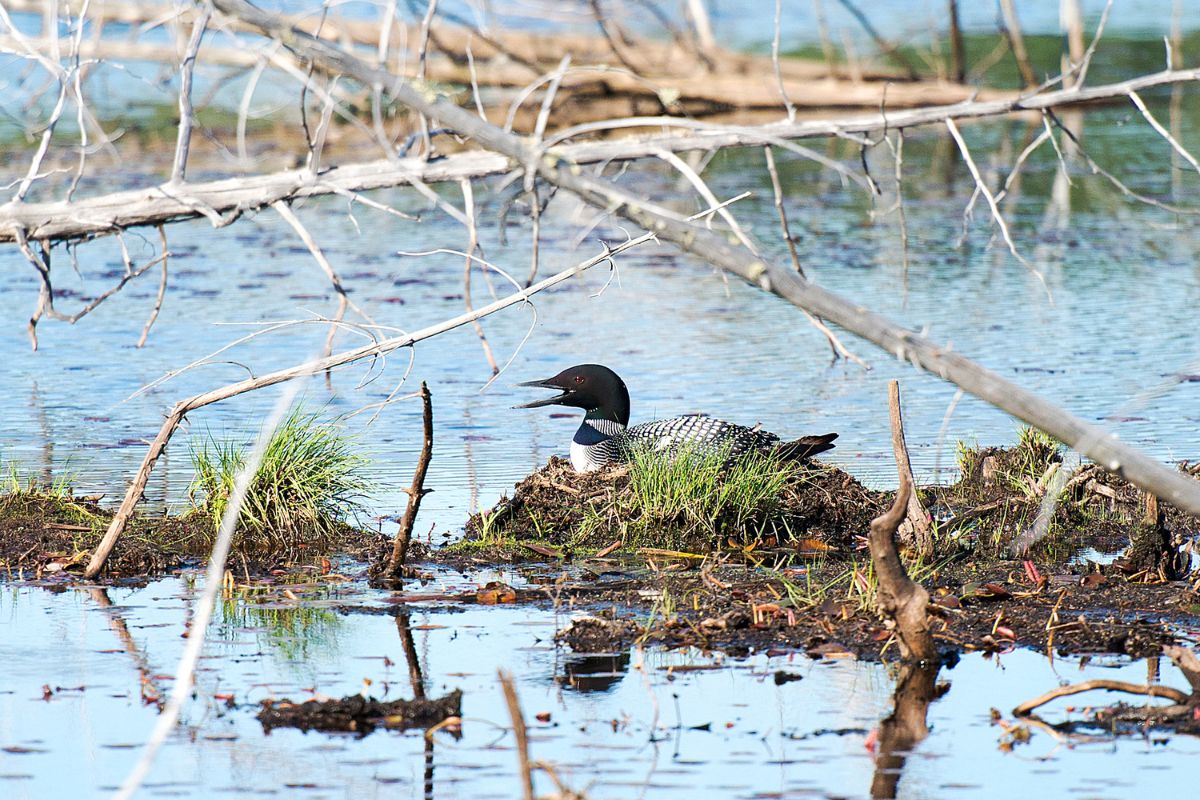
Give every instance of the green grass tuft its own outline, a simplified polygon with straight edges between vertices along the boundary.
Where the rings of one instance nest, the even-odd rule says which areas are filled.
[[[365,474],[369,459],[355,451],[354,442],[335,423],[319,421],[317,416],[297,407],[278,426],[265,450],[263,460],[250,487],[238,521],[238,532],[243,547],[250,551],[287,552],[296,547],[315,546],[327,549],[344,532],[346,520],[364,511],[362,501],[375,485]],[[235,443],[211,438],[191,453],[196,476],[188,490],[196,509],[210,518],[214,535],[227,506],[237,474],[244,464],[248,450]]]
[[[638,450],[632,454],[629,464],[629,491],[619,498],[618,517],[628,521],[626,544],[652,541],[662,545],[664,533],[671,532],[670,538],[678,543],[699,539],[711,540],[725,533],[735,533],[742,537],[760,533],[765,521],[782,507],[781,493],[796,470],[794,463],[769,453],[751,453],[730,462],[728,451],[680,452],[673,454],[650,450]]]

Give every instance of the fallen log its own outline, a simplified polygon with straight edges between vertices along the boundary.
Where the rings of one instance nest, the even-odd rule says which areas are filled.
[[[586,176],[577,164],[567,162],[555,151],[545,152],[515,134],[494,126],[443,98],[432,97],[406,80],[282,24],[279,19],[241,0],[213,0],[219,10],[239,18],[304,57],[369,85],[379,85],[398,101],[537,172],[543,180],[577,194],[588,203],[625,218],[734,275],[817,316],[849,330],[917,368],[932,373],[1060,440],[1120,477],[1193,514],[1200,514],[1200,484],[1118,440],[1114,434],[1075,416],[971,360],[901,326],[891,320],[806,280],[788,267],[761,259],[748,251],[730,244],[726,237],[689,222],[643,198],[632,196],[608,181]],[[1051,96],[1082,98],[1104,96],[1095,89],[1073,89],[1068,92],[1037,94],[1000,106],[1010,111],[1025,108],[1049,108],[1056,104]],[[1200,79],[1200,69],[1164,73],[1124,82],[1126,93],[1141,83],[1187,75],[1187,80]]]
[[[152,186],[70,201],[0,204],[0,243],[17,241],[17,229],[23,229],[29,241],[63,241],[105,235],[133,227],[162,224],[205,217],[217,228],[234,222],[244,213],[284,200],[334,194],[351,195],[375,189],[485,177],[509,172],[516,163],[500,149],[455,153],[431,162],[416,158],[386,159],[343,165],[317,175],[303,169],[214,181]],[[946,119],[972,119],[1107,100],[1152,87],[1200,80],[1200,69],[1168,71],[1108,85],[1046,93],[1011,100],[975,101],[951,105],[752,126],[706,124],[674,117],[637,117],[605,124],[595,123],[550,136],[551,145],[568,135],[620,128],[681,128],[680,132],[554,146],[548,152],[560,161],[575,165],[639,159],[665,151],[677,153],[746,146],[776,145],[798,139],[840,136],[944,123]],[[355,60],[365,69],[358,77],[373,80],[404,80]],[[453,105],[441,100],[438,104],[443,113]],[[520,139],[508,133],[510,145]]]

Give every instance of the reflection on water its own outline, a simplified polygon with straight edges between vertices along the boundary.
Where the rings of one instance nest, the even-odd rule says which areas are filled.
[[[262,620],[235,614],[210,633],[193,700],[179,730],[162,751],[142,796],[216,797],[260,794],[380,798],[512,797],[519,784],[508,715],[496,678],[497,667],[513,670],[518,680],[534,758],[550,763],[565,783],[594,797],[804,796],[956,798],[1003,785],[1005,792],[1059,797],[1081,791],[1103,797],[1125,797],[1130,784],[1149,794],[1181,786],[1200,751],[1200,741],[1180,736],[1155,741],[1090,737],[1065,750],[1056,739],[1035,729],[1031,741],[1010,753],[990,709],[1006,710],[1064,681],[1104,678],[1143,682],[1147,666],[1135,663],[1046,658],[1026,651],[990,658],[974,654],[939,672],[836,660],[814,662],[799,654],[718,659],[700,652],[649,650],[589,656],[560,652],[549,641],[565,617],[553,609],[432,605],[379,614],[349,613],[336,626],[291,625],[295,637],[317,640],[305,647],[261,635]],[[166,685],[183,644],[193,590],[187,577],[159,580],[146,587],[52,592],[34,586],[0,586],[6,679],[0,690],[0,782],[6,798],[103,797],[124,777],[158,710],[145,684]],[[363,689],[387,700],[464,690],[462,735],[377,732],[362,739],[278,729],[265,736],[253,716],[263,698],[353,695]],[[388,595],[355,584],[344,588],[337,602],[386,608]],[[553,785],[539,774],[538,791],[548,793]],[[780,669],[802,679],[777,682]],[[1180,685],[1178,674],[1154,679]]]

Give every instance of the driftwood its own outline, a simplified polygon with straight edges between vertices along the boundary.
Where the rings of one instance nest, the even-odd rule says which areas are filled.
[[[498,147],[491,150],[456,153],[431,163],[419,158],[386,159],[339,166],[317,176],[306,168],[206,182],[146,187],[71,201],[0,203],[0,242],[15,241],[22,228],[30,241],[76,239],[109,234],[128,228],[206,217],[216,228],[235,222],[241,214],[279,201],[333,194],[354,198],[362,191],[406,185],[452,181],[503,174],[515,165]],[[549,136],[550,153],[559,160],[576,165],[632,160],[667,152],[711,151],[728,147],[776,145],[798,139],[856,135],[933,124],[944,124],[946,119],[972,119],[1068,106],[1127,97],[1130,93],[1154,87],[1200,80],[1200,69],[1168,71],[1103,86],[1043,93],[1005,100],[963,102],[959,104],[752,126],[733,126],[699,123],[679,117],[638,117],[580,126]],[[561,144],[563,139],[593,130],[673,128],[681,132],[597,142]],[[388,85],[404,80],[354,59],[350,62],[360,67],[356,75],[370,83],[384,82]],[[442,101],[435,104],[444,110],[452,104]]]
[[[904,433],[899,384],[897,380],[891,380],[888,385],[889,399],[889,413],[893,450],[897,468],[903,475],[902,481],[914,487],[908,500],[906,517],[899,527],[898,534],[902,539],[911,543],[922,558],[928,558],[934,554],[935,543],[933,542],[930,518],[919,497],[913,475]]]
[[[526,141],[441,98],[433,98],[407,81],[281,23],[277,18],[240,0],[213,0],[225,14],[236,16],[304,57],[369,85],[378,85],[398,101],[474,139],[481,147],[499,152],[536,171],[543,180],[577,194],[588,203],[628,219],[717,266],[875,344],[895,356],[948,381],[1062,441],[1120,477],[1193,514],[1200,514],[1200,484],[1119,441],[1112,433],[1079,418],[973,362],[861,306],[805,280],[792,269],[760,259],[728,242],[726,237],[679,218],[675,213],[619,189],[610,181],[590,177],[553,151],[545,152],[529,147]],[[1087,88],[1071,90],[1055,100],[1052,93],[1035,95],[1009,103],[976,105],[1009,111],[1025,108],[1051,108],[1068,95],[1077,101],[1104,95]],[[1126,94],[1143,82],[1172,80],[1186,74],[1189,81],[1200,77],[1200,70],[1165,72],[1123,83]],[[898,115],[887,115],[888,124]]]
[[[223,386],[185,399],[174,405],[149,448],[134,479],[103,538],[93,553],[84,574],[89,579],[99,574],[141,499],[152,470],[185,415],[200,408],[242,394],[341,367],[363,359],[379,357],[472,322],[518,303],[527,302],[531,296],[577,275],[598,264],[610,262],[613,256],[653,238],[653,234],[643,234],[579,264],[548,277],[530,287],[520,290],[480,308],[415,332],[382,340],[350,350]]]
[[[555,32],[492,30],[486,33],[437,15],[426,26],[392,21],[389,42],[429,42],[429,52],[421,61],[425,81],[522,89],[554,68],[566,51],[579,66],[562,80],[563,92],[589,98],[621,97],[635,104],[641,102],[693,111],[699,109],[776,109],[780,100],[778,88],[761,79],[776,69],[784,90],[796,106],[812,108],[886,106],[896,108],[963,102],[974,97],[1002,97],[1010,94],[941,81],[919,79],[915,72],[873,67],[862,70],[858,80],[831,79],[825,65],[810,61],[737,53],[713,46],[701,54],[680,42],[638,38],[634,63],[624,48],[618,51],[607,37]],[[382,27],[376,22],[315,15],[283,16],[288,25],[342,46],[379,48]],[[172,62],[178,57],[175,46],[111,38],[90,38],[80,42],[81,58],[115,58]],[[136,25],[172,17],[188,25],[196,18],[195,8],[185,8],[172,15],[166,4],[106,2],[88,10],[94,24],[115,21]],[[244,47],[208,45],[200,52],[206,64],[253,68],[263,56]],[[45,5],[41,0],[5,0],[11,12],[42,13]],[[55,52],[53,37],[27,38],[27,43],[43,55]],[[247,28],[235,18],[226,27],[233,32]],[[8,37],[0,38],[0,45],[21,52]],[[64,3],[78,13],[79,2]],[[462,57],[469,47],[472,59]]]

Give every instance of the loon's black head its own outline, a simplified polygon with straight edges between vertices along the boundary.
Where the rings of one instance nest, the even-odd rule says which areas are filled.
[[[571,367],[548,379],[522,383],[517,385],[558,389],[563,392],[559,395],[517,406],[519,408],[535,408],[554,404],[581,408],[585,410],[587,419],[606,419],[628,426],[630,405],[629,396],[626,386],[616,373],[603,365],[585,364]]]

